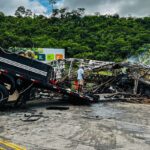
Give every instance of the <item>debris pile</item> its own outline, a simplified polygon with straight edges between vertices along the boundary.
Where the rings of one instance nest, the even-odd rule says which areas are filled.
[[[121,63],[119,64],[113,64],[110,69],[110,66],[108,69],[104,68],[100,68],[100,70],[102,70],[106,72],[110,72],[111,70],[111,75],[104,75],[98,74],[98,77],[95,78],[99,84],[98,86],[93,89],[93,93],[98,94],[102,94],[106,96],[105,98],[121,100],[137,102],[141,102],[149,99],[150,97],[150,67],[148,66],[144,66],[140,64]]]
[[[69,82],[76,80],[76,72],[79,65],[81,64],[84,66],[85,74],[85,79],[86,83],[84,89],[85,94],[86,93],[90,93],[99,96],[100,101],[103,100],[118,100],[132,102],[141,102],[139,103],[146,102],[146,103],[150,102],[150,66],[148,65],[144,65],[140,63],[135,63],[125,62],[121,63],[107,62],[90,60],[76,59],[69,59],[64,61],[66,62],[64,63],[70,63],[68,69],[69,74],[65,74],[68,78],[63,78],[65,79],[59,82],[63,86],[68,86],[68,82]]]
[[[19,106],[24,105],[26,101],[44,97],[48,99],[54,99],[59,96],[68,97],[70,101],[87,104],[94,102],[105,100],[118,100],[127,101],[142,102],[144,101],[149,102],[150,96],[150,72],[149,57],[146,57],[146,61],[140,57],[143,63],[138,61],[133,63],[129,62],[118,63],[112,62],[108,62],[93,60],[80,59],[72,58],[61,60],[55,60],[47,64],[42,63],[38,61],[5,51],[6,50],[1,49],[0,54],[1,55],[0,59],[1,63],[0,74],[1,79],[0,90],[1,90],[0,97],[0,106],[7,104],[9,102],[13,102],[15,106]],[[79,76],[79,70],[81,73],[81,77],[82,83],[77,80],[77,71]]]

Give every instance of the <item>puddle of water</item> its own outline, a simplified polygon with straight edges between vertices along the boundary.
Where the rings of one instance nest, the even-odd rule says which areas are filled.
[[[106,104],[96,104],[94,105],[93,105],[91,109],[92,109],[92,115],[94,116],[98,116],[103,118],[107,118],[111,117],[114,118],[118,118],[122,116],[124,112],[123,110],[120,110],[116,108],[112,108],[114,107]]]
[[[96,104],[92,106],[92,112],[89,114],[92,116],[98,116],[100,118],[106,119],[110,119],[110,118],[114,119],[116,126],[117,129],[128,132],[135,133],[139,133],[146,134],[144,135],[150,134],[150,126],[146,125],[142,123],[138,122],[136,116],[132,117],[132,115],[128,114],[129,109],[123,110],[121,110],[121,108],[115,106],[115,102],[114,104],[110,104],[106,103],[108,104]],[[113,120],[109,120],[107,121],[111,121]],[[137,115],[138,117],[138,114]]]

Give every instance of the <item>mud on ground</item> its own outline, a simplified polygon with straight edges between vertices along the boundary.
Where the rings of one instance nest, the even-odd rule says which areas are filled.
[[[75,106],[69,105],[70,110],[59,111],[61,110],[46,110],[46,107],[52,103],[46,102],[43,103],[31,104],[27,104],[27,109],[23,109],[17,111],[13,109],[0,112],[0,139],[6,139],[25,147],[29,150],[108,150],[112,149],[123,150],[150,150],[150,105],[142,104],[120,103],[103,103],[95,104],[91,106]],[[31,122],[26,122],[22,121],[25,117],[25,115],[32,114],[42,114],[39,120]]]

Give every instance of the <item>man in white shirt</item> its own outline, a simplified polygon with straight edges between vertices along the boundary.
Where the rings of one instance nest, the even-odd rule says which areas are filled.
[[[80,66],[77,72],[77,78],[79,86],[78,88],[78,92],[82,92],[84,83],[84,70],[83,66]]]

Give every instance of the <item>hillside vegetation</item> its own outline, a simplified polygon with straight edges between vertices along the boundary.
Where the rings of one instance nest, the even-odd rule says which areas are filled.
[[[18,9],[15,16],[5,16],[1,11],[0,16],[0,46],[5,48],[12,47],[40,47],[47,48],[45,47],[60,48],[65,48],[67,57],[73,57],[93,59],[101,60],[114,61],[120,61],[130,56],[135,55],[144,51],[147,44],[150,43],[150,17],[138,18],[129,17],[127,18],[120,18],[118,14],[112,15],[113,16],[96,14],[92,16],[88,16],[84,15],[84,9],[82,8],[76,9],[78,10],[69,11],[65,8],[60,9],[54,9],[51,17],[31,15],[32,14],[29,10],[26,13]]]

